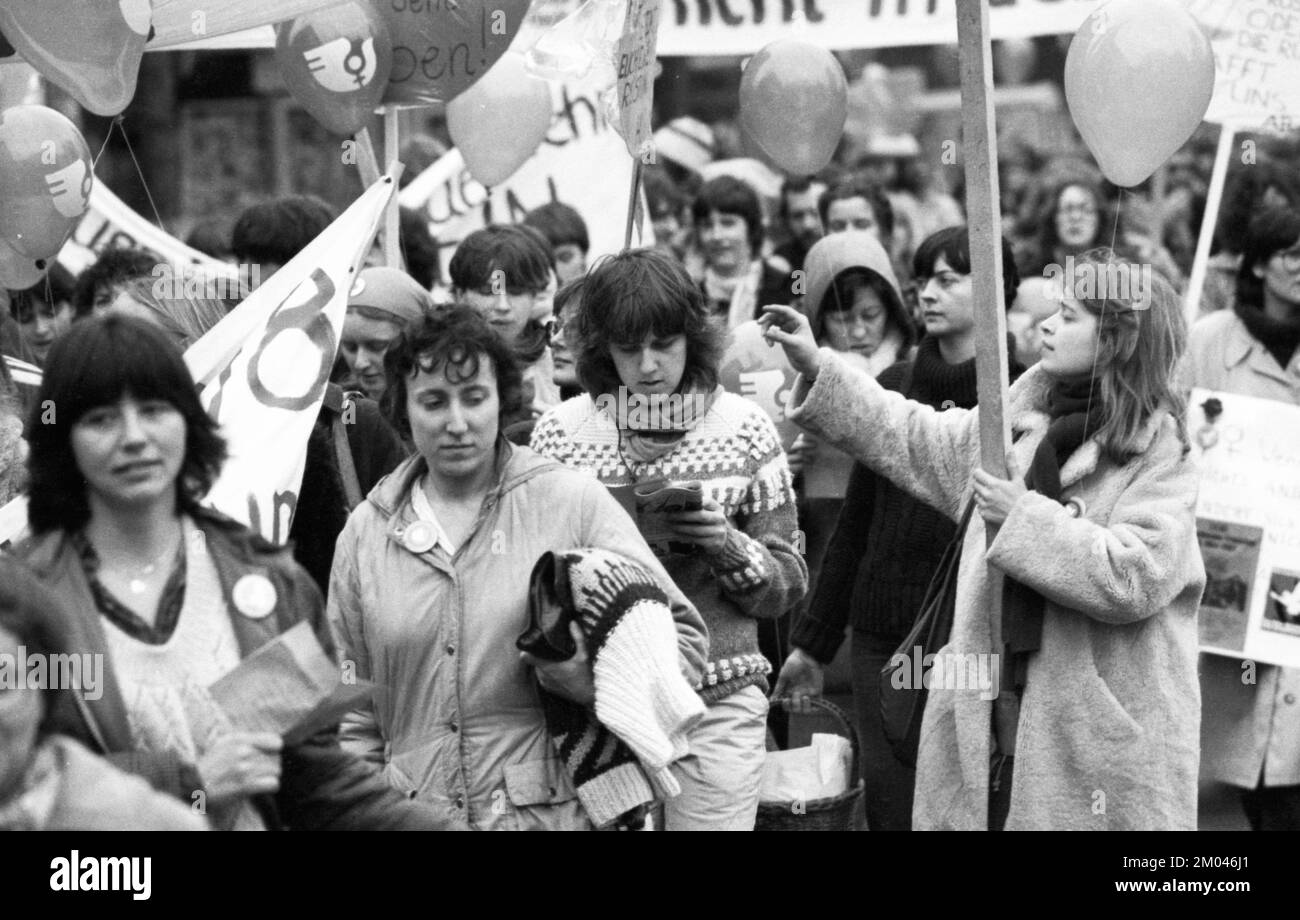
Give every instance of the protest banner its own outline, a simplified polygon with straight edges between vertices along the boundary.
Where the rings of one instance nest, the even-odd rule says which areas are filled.
[[[341,336],[348,295],[357,269],[368,251],[397,183],[388,175],[369,188],[344,214],[187,351],[185,360],[201,390],[201,402],[227,438],[229,457],[206,502],[275,543],[285,543],[292,521],[305,462],[307,440],[320,409]]]
[[[625,212],[609,203],[625,201],[635,162],[629,158],[623,141],[607,120],[599,96],[600,88],[587,79],[552,85],[553,123],[539,149],[511,178],[493,188],[490,202],[485,188],[471,177],[458,150],[451,150],[414,179],[399,194],[400,204],[426,214],[431,233],[438,242],[444,277],[453,249],[466,235],[491,223],[517,223],[529,210],[556,200],[575,208],[586,220],[590,240],[589,261],[624,248]],[[653,231],[645,217],[641,237],[648,245],[653,239]]]
[[[1300,666],[1300,406],[1198,388],[1192,391],[1188,422],[1202,479],[1197,507],[1197,530],[1208,580],[1200,609],[1200,643],[1204,652],[1291,667]]]
[[[87,210],[71,237],[58,254],[58,262],[76,276],[85,270],[107,249],[117,247],[144,249],[158,257],[159,262],[174,266],[192,266],[211,278],[235,282],[237,273],[235,267],[196,250],[147,220],[130,208],[99,180],[92,184]]]
[[[658,55],[663,56],[735,56],[752,54],[776,39],[794,37],[835,50],[957,43],[956,6],[949,0],[685,0],[662,0]],[[989,11],[992,39],[1007,39],[1073,32],[1101,0],[994,0]],[[274,47],[274,31],[266,27],[217,38],[192,41],[182,46],[183,50]],[[535,0],[528,16],[533,21],[552,22],[577,9],[580,0]],[[388,0],[395,4],[407,4],[413,0]]]

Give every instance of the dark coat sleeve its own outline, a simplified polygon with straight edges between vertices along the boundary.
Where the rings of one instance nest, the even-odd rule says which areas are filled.
[[[879,476],[863,464],[855,462],[834,532],[829,542],[815,590],[806,612],[795,626],[791,642],[825,665],[833,660],[842,642],[849,621],[851,600],[860,563],[866,552]],[[907,376],[901,362],[888,368],[876,378],[886,389],[899,390]]]

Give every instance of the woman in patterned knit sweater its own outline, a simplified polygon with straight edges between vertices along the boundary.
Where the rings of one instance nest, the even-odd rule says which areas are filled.
[[[701,695],[711,709],[691,737],[691,754],[681,762],[683,792],[665,805],[665,829],[753,829],[765,746],[767,676],[772,666],[758,651],[756,618],[775,618],[795,604],[806,591],[807,569],[793,542],[797,521],[790,474],[773,423],[757,406],[718,387],[719,342],[699,292],[680,265],[660,253],[640,249],[605,259],[589,273],[570,339],[576,338],[578,373],[586,392],[547,413],[533,431],[532,448],[572,466],[592,472],[605,486],[616,487],[662,479],[672,482],[700,481],[704,487],[703,507],[668,516],[675,540],[663,559],[666,569],[703,616],[710,633],[710,655]],[[637,412],[637,406],[663,409]]]

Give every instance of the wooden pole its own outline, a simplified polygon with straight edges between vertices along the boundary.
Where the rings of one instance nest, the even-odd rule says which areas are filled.
[[[637,221],[637,205],[642,177],[643,163],[642,158],[636,157],[634,161],[634,169],[632,174],[625,232],[624,250],[630,249],[634,226]]]
[[[378,164],[378,160],[368,128],[363,128],[356,134],[354,139],[357,145],[357,165],[362,185],[363,191],[368,188],[380,179],[381,175]]]
[[[400,215],[398,195],[394,194],[386,208],[383,247],[386,266],[403,269],[399,238]],[[399,161],[399,109],[395,106],[387,106],[383,110],[385,159],[391,164]]]
[[[1189,327],[1198,317],[1202,292],[1208,269],[1208,260],[1226,179],[1226,174],[1237,131],[1234,125],[1226,123],[1221,126],[1220,137],[1207,194],[1207,198],[1190,277],[1184,300],[1185,316]]]
[[[961,82],[963,141],[965,160],[967,221],[970,238],[971,267],[976,323],[976,362],[982,468],[995,476],[1006,478],[1006,453],[1011,437],[1005,404],[1008,381],[1008,366],[1005,309],[1002,280],[1001,224],[994,117],[991,43],[988,24],[988,0],[956,0]],[[990,530],[990,541],[996,531]]]

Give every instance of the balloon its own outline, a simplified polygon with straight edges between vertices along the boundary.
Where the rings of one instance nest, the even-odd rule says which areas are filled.
[[[28,258],[14,251],[7,243],[0,241],[0,286],[12,290],[24,290],[37,284],[44,275],[47,264]]]
[[[765,411],[774,422],[784,449],[789,449],[799,432],[798,425],[785,417],[785,403],[797,375],[780,347],[771,347],[764,337],[762,328],[756,320],[738,324],[728,335],[719,369],[719,382],[725,390],[748,398]]]
[[[1072,118],[1106,178],[1119,187],[1131,187],[1145,180],[1189,138],[1206,112],[1212,96],[1215,77],[1215,63],[1211,45],[1195,20],[1177,0],[1108,0],[1091,13],[1072,38],[1065,67],[1065,93]]]
[[[817,173],[830,162],[841,136],[847,116],[847,83],[842,68],[832,54],[824,48],[797,40],[783,39],[768,44],[750,59],[743,73],[739,93],[740,120],[745,131],[776,165],[795,176]]]
[[[459,0],[455,3],[426,0],[406,0],[381,5],[393,38],[393,67],[384,103],[420,106],[452,100],[486,75],[505,53],[520,28],[529,5],[529,0]]]
[[[87,209],[93,178],[91,155],[85,141],[72,122],[58,112],[42,106],[15,106],[0,113],[0,238],[20,255],[35,260],[54,258]]]
[[[548,84],[528,74],[523,56],[514,53],[505,55],[479,82],[446,105],[446,116],[449,133],[474,178],[486,187],[494,186],[508,178],[529,159],[545,137],[552,121],[552,105]]]
[[[387,86],[392,66],[392,42],[387,22],[367,1],[353,0],[340,6],[302,16],[277,26],[276,59],[280,72],[293,96],[327,129],[338,134],[352,135],[364,128],[380,102]]]
[[[111,116],[122,112],[134,97],[141,58],[150,29],[151,7],[149,0],[7,0],[0,8],[0,30],[21,56],[49,80],[71,94],[83,106],[98,115]]]

